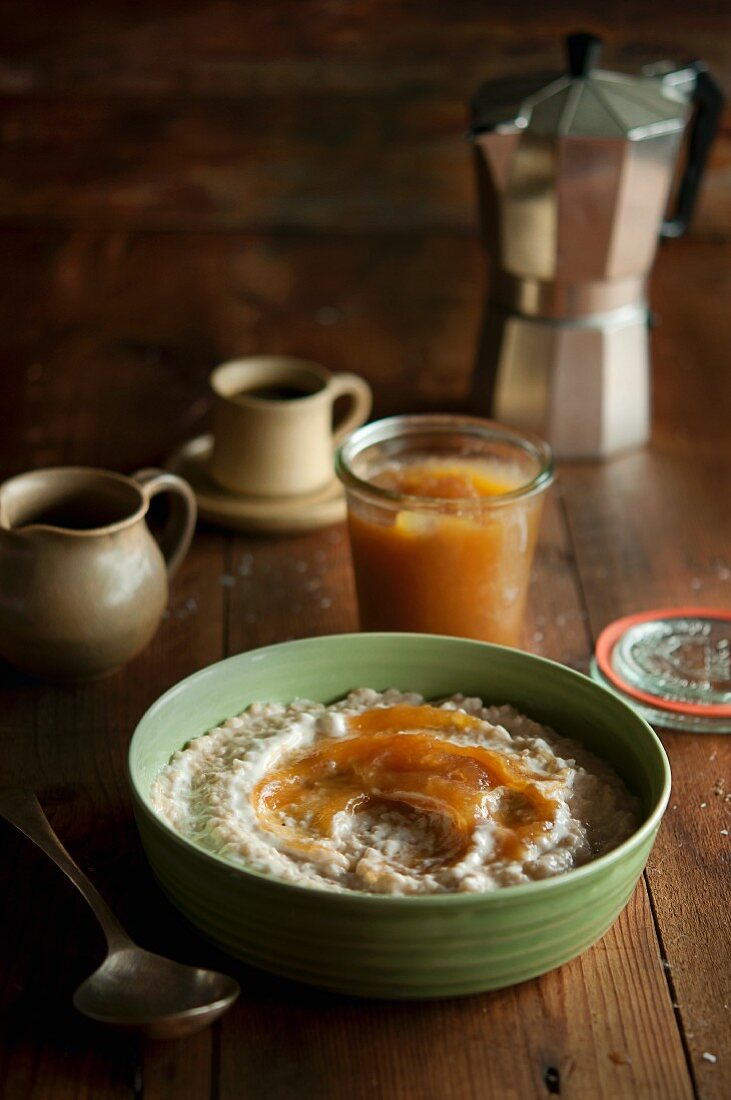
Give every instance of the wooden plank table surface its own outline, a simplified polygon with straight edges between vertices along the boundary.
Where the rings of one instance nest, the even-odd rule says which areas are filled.
[[[80,2],[62,8],[46,0],[13,14],[0,59],[5,167],[0,193],[3,287],[0,299],[0,478],[38,466],[80,463],[130,471],[161,462],[174,446],[205,429],[211,403],[206,376],[225,357],[259,351],[296,353],[367,376],[376,393],[376,412],[465,409],[484,288],[484,266],[475,226],[469,161],[459,135],[466,98],[480,78],[501,71],[494,44],[524,72],[540,66],[566,22],[532,13],[523,38],[508,5],[455,4],[459,17],[443,20],[435,3],[414,6],[410,23],[388,3],[356,4],[351,16],[320,0],[301,38],[286,29],[297,5],[152,4],[144,15],[109,4],[105,23]],[[165,902],[146,864],[133,823],[124,767],[129,738],[143,711],[175,681],[227,655],[286,639],[358,629],[345,526],[288,538],[232,534],[202,524],[172,589],[167,613],[149,649],[111,679],[65,689],[35,681],[0,663],[0,785],[32,785],[60,837],[142,945],[183,960],[227,970],[242,982],[242,998],[217,1025],[184,1041],[158,1044],[98,1028],[72,1011],[70,994],[102,958],[103,940],[88,909],[62,875],[18,833],[0,821],[0,1096],[9,1100],[198,1100],[372,1100],[521,1100],[534,1097],[726,1100],[731,1093],[731,739],[660,731],[674,770],[671,801],[645,874],[624,913],[599,943],[565,967],[519,987],[464,999],[412,1004],[360,1001],[309,989],[247,969],[214,950]],[[651,445],[603,463],[562,463],[546,509],[532,580],[523,647],[586,671],[597,635],[608,622],[630,612],[675,605],[731,606],[731,250],[727,118],[693,233],[662,248],[652,280],[654,427]],[[639,4],[627,6],[625,30],[604,27],[617,57],[629,64],[667,54],[703,53],[727,81],[724,6],[708,2],[669,17],[656,41]],[[367,31],[367,17],[385,16],[382,35]]]

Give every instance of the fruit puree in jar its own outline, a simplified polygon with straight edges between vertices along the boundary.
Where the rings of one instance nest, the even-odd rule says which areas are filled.
[[[466,636],[513,646],[518,644],[527,594],[530,567],[542,508],[543,494],[519,494],[526,478],[485,459],[426,459],[384,467],[370,479],[373,485],[399,495],[394,500],[376,504],[350,503],[349,524],[362,626],[364,630],[401,630]]]

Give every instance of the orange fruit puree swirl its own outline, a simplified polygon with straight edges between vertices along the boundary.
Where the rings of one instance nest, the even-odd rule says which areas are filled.
[[[442,853],[444,865],[456,861],[467,850],[475,826],[490,816],[497,827],[497,856],[521,858],[526,842],[551,828],[558,804],[536,787],[536,780],[546,786],[547,778],[529,770],[518,760],[480,746],[455,744],[437,735],[442,730],[480,730],[482,721],[464,713],[423,705],[402,705],[374,708],[346,719],[350,737],[323,740],[310,751],[267,774],[252,791],[252,804],[262,827],[305,856],[322,847],[317,841],[330,836],[335,814],[379,807],[442,814],[450,828]],[[491,809],[487,797],[494,788],[502,788],[501,797]]]
[[[386,469],[374,479],[375,483],[386,489],[407,495],[446,500],[476,499],[500,495],[515,489],[517,482],[508,480],[497,471],[493,473],[471,465],[466,459],[463,463],[427,463]]]

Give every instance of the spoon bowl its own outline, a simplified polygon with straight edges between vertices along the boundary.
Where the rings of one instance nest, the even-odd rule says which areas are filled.
[[[79,1012],[99,1022],[122,1029],[136,1029],[151,1038],[179,1038],[211,1023],[225,1012],[240,993],[236,981],[224,974],[179,963],[135,946],[131,946],[110,952],[100,967],[77,988],[72,1001]]]

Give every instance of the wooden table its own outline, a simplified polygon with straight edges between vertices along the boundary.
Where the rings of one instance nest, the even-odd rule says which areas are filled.
[[[225,4],[175,4],[142,28],[132,6],[116,5],[106,24],[84,16],[82,4],[33,3],[33,18],[12,25],[0,86],[11,108],[3,135],[9,154],[1,199],[4,286],[0,302],[0,477],[47,464],[85,463],[127,471],[161,462],[173,446],[204,429],[210,401],[205,378],[215,363],[236,353],[290,351],[366,375],[376,390],[376,414],[464,407],[484,287],[468,164],[459,136],[467,90],[502,67],[488,30],[525,72],[564,25],[516,27],[508,4],[491,16],[466,3],[445,23],[436,4],[420,5],[408,35],[390,14],[377,36],[318,1],[318,18],[293,45],[284,30],[296,6],[277,0],[270,20]],[[146,652],[109,680],[70,689],[43,685],[0,665],[0,782],[34,786],[61,838],[143,945],[190,962],[228,969],[244,986],[240,1001],[215,1027],[180,1043],[148,1044],[95,1027],[72,1011],[70,994],[102,957],[103,943],[88,909],[59,872],[17,833],[0,822],[0,1094],[9,1100],[62,1099],[473,1100],[544,1097],[725,1100],[731,1093],[730,740],[662,732],[675,777],[671,802],[646,871],[627,908],[601,942],[562,969],[516,988],[461,1000],[419,1004],[367,1003],[321,993],[247,970],[214,951],[165,903],[145,863],[132,819],[124,766],[129,737],[143,711],[173,682],[229,654],[294,637],[354,630],[357,623],[346,530],[340,526],[294,538],[245,537],[202,526],[172,589],[167,616]],[[662,249],[652,283],[655,408],[652,446],[601,464],[563,464],[547,508],[533,578],[524,647],[585,671],[599,630],[621,615],[653,607],[731,604],[731,325],[731,249],[722,171],[729,154],[726,130],[694,234]],[[625,61],[697,51],[725,69],[722,6],[707,0],[665,21],[656,42],[638,4],[612,42]],[[240,139],[251,156],[236,169],[229,152]],[[253,25],[260,57],[244,50]],[[347,154],[339,138],[350,126],[355,136]],[[274,79],[294,81],[290,101]],[[378,129],[382,117],[397,118],[394,131]],[[235,113],[245,93],[255,110]]]
[[[213,1029],[178,1044],[147,1045],[97,1029],[70,1010],[70,994],[101,957],[102,943],[89,912],[63,877],[17,833],[0,825],[2,1000],[5,1011],[0,1066],[6,1097],[268,1097],[402,1097],[437,1100],[495,1097],[726,1097],[731,1085],[729,914],[730,741],[720,736],[663,735],[675,775],[671,802],[648,868],[626,911],[599,944],[562,969],[515,989],[438,1004],[364,1003],[313,991],[246,970],[211,950],[163,900],[145,865],[131,816],[124,767],[129,736],[145,708],[174,681],[228,654],[289,638],[351,630],[357,626],[346,530],[338,527],[292,538],[246,537],[202,527],[172,590],[168,614],[149,650],[110,680],[74,688],[47,687],[2,666],[2,782],[35,786],[57,832],[143,944],[191,962],[217,965],[239,976],[245,991],[236,1007]],[[618,615],[656,606],[696,603],[728,607],[731,569],[728,325],[729,268],[726,248],[688,242],[663,253],[655,278],[656,423],[653,446],[603,464],[563,465],[545,517],[532,588],[524,647],[585,670],[597,631]],[[250,240],[226,239],[69,237],[26,232],[5,235],[17,281],[5,303],[7,344],[17,334],[17,359],[4,382],[2,473],[55,462],[101,463],[125,470],[160,460],[172,444],[197,430],[193,414],[209,404],[204,378],[213,361],[186,333],[174,277],[185,265],[200,278],[189,300],[232,310],[247,290],[234,258],[253,249]],[[315,307],[339,311],[338,353],[321,356],[366,368],[379,396],[379,411],[408,405],[407,388],[391,381],[369,342],[368,311],[345,306],[366,292],[353,289],[353,247],[329,248],[327,266],[317,264],[317,242],[291,241],[277,256],[281,270],[310,268],[308,302],[298,292],[281,304],[296,330]],[[433,290],[459,299],[460,316],[476,318],[479,253],[473,241],[436,241],[428,245],[442,267],[459,252],[458,281]],[[179,333],[175,349],[134,338],[141,313],[156,307],[158,323]],[[373,274],[369,291],[395,311],[409,299],[395,272],[390,286]],[[427,332],[418,388],[424,393],[440,378]],[[469,326],[465,323],[449,386],[465,384]],[[155,271],[171,273],[173,285],[162,290]],[[87,304],[76,316],[69,297]]]

